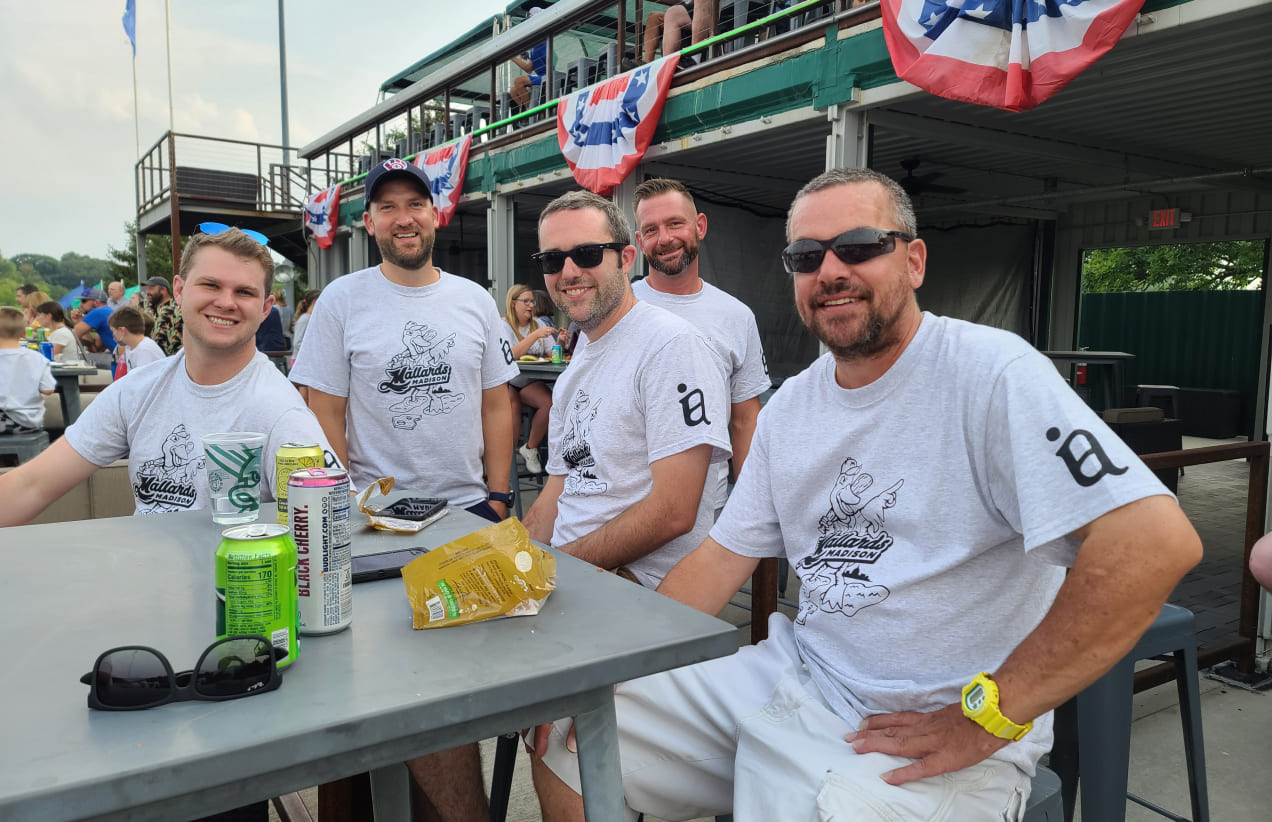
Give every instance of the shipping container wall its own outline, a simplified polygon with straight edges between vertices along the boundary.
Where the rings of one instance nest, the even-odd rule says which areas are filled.
[[[1236,390],[1240,393],[1240,430],[1249,436],[1253,433],[1261,354],[1263,295],[1261,291],[1194,291],[1170,292],[1087,294],[1081,297],[1078,347],[1093,350],[1128,352],[1136,356],[1125,369],[1125,384],[1160,384],[1191,388]]]

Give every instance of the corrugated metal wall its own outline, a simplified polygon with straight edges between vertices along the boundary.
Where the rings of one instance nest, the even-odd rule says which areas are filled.
[[[1137,355],[1126,367],[1126,384],[1165,384],[1187,387],[1239,390],[1242,398],[1242,428],[1249,432],[1253,424],[1260,372],[1263,305],[1262,291],[1202,291],[1198,292],[1165,292],[1090,294],[1082,295],[1079,328],[1079,346],[1087,349],[1121,351]]]

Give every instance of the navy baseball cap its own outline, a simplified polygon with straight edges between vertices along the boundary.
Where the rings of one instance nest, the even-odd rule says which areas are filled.
[[[82,299],[87,299],[94,300],[101,303],[108,303],[108,298],[105,292],[97,288],[90,288],[84,290],[80,297]]]
[[[385,180],[397,177],[404,177],[414,180],[431,202],[432,196],[429,179],[422,169],[410,162],[400,158],[390,158],[377,165],[367,174],[364,192],[364,208],[369,208],[369,204],[373,201],[377,187]]]

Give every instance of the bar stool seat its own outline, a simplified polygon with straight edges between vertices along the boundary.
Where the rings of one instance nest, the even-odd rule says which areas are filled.
[[[1102,822],[1125,819],[1127,798],[1170,819],[1183,819],[1143,798],[1127,793],[1134,669],[1136,660],[1169,656],[1174,663],[1190,792],[1192,822],[1209,822],[1194,618],[1190,610],[1167,603],[1134,648],[1110,671],[1056,711],[1056,739],[1049,765],[1061,777],[1066,822],[1072,821],[1079,779],[1082,787],[1082,817],[1085,822]]]

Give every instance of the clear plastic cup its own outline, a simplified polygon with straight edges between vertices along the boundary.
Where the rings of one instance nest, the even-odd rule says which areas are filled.
[[[262,453],[266,438],[264,434],[248,432],[232,432],[204,435],[202,439],[206,459],[205,466],[211,500],[213,522],[220,524],[237,524],[257,521],[259,516],[260,490],[263,476]]]

